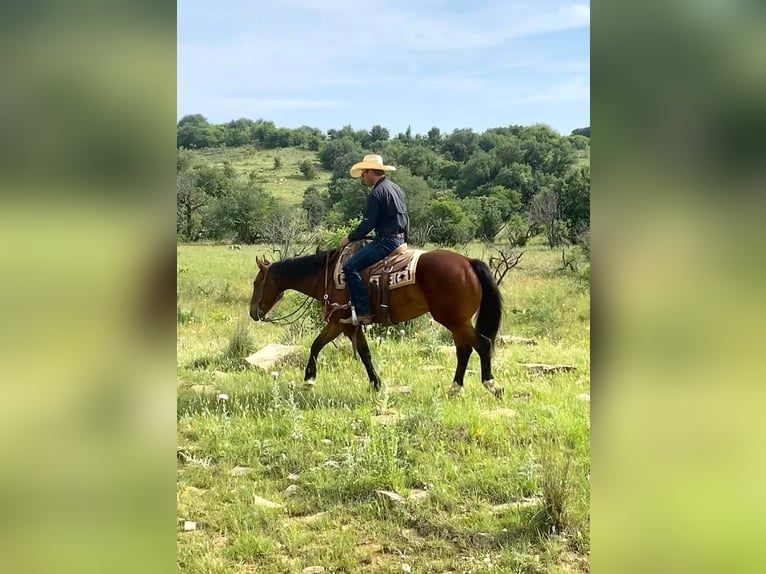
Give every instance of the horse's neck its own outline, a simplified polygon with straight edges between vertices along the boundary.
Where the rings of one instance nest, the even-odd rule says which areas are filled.
[[[312,276],[299,279],[280,278],[279,285],[280,291],[292,290],[297,291],[305,295],[310,296],[321,301],[324,291],[323,292],[324,286],[323,277]]]

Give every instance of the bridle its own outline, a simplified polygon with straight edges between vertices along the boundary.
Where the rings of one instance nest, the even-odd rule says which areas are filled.
[[[263,313],[259,304],[256,311],[257,318],[261,321],[274,324],[283,325],[288,325],[296,323],[304,317],[310,308],[310,301],[314,298],[310,295],[307,295],[305,300],[294,310],[288,314],[277,318],[266,318]],[[331,256],[328,252],[325,263],[323,302],[324,311],[323,315],[326,323],[329,316],[328,309],[330,305],[329,300],[328,287],[329,265]],[[313,293],[319,285],[322,278],[321,274],[311,291]],[[263,285],[266,282],[270,266],[266,270],[263,280]],[[280,293],[274,304],[276,304],[282,297],[284,293]],[[286,320],[302,310],[298,316],[291,320]]]

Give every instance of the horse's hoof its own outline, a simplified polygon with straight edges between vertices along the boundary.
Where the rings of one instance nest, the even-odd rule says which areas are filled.
[[[493,379],[491,379],[486,381],[482,381],[483,386],[494,395],[497,399],[501,399],[504,395],[504,388],[496,384]]]
[[[448,392],[449,397],[450,396],[457,396],[461,394],[463,389],[463,386],[455,382],[454,381],[451,387]]]
[[[316,379],[312,378],[308,379],[303,382],[303,389],[306,390],[314,390],[315,380]]]

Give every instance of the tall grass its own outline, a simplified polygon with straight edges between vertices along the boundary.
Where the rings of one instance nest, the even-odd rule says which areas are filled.
[[[304,391],[301,382],[310,344],[321,328],[319,313],[310,312],[304,321],[286,327],[249,321],[246,304],[255,274],[254,257],[265,253],[268,246],[246,246],[239,252],[216,246],[179,246],[178,315],[178,446],[178,518],[197,521],[199,530],[177,534],[180,572],[300,572],[308,566],[324,566],[326,572],[401,572],[403,563],[417,571],[571,572],[588,571],[589,404],[577,398],[589,390],[589,300],[576,276],[556,271],[561,256],[533,243],[525,257],[526,265],[512,271],[502,285],[506,306],[501,333],[536,337],[538,345],[499,345],[492,363],[496,380],[507,387],[506,397],[499,402],[481,387],[478,356],[471,355],[462,398],[446,396],[456,366],[450,333],[427,316],[401,325],[366,330],[373,360],[385,386],[380,393],[371,393],[364,368],[343,336],[324,348],[319,358],[317,383],[313,391]],[[249,367],[242,358],[274,341],[297,345],[302,352],[266,370]],[[523,362],[558,362],[577,365],[578,371],[544,376],[527,373]],[[290,312],[302,298],[288,296],[274,312]],[[403,501],[394,502],[378,495],[378,489],[399,493]],[[274,509],[257,506],[255,496],[283,505]],[[427,492],[421,500],[408,498],[415,489]]]

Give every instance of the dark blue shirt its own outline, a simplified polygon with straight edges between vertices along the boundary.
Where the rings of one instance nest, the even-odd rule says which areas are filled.
[[[400,187],[383,176],[374,186],[368,197],[366,210],[364,218],[354,231],[349,234],[349,240],[354,241],[362,239],[374,228],[377,236],[389,236],[406,233],[407,227],[407,212],[404,192]]]

